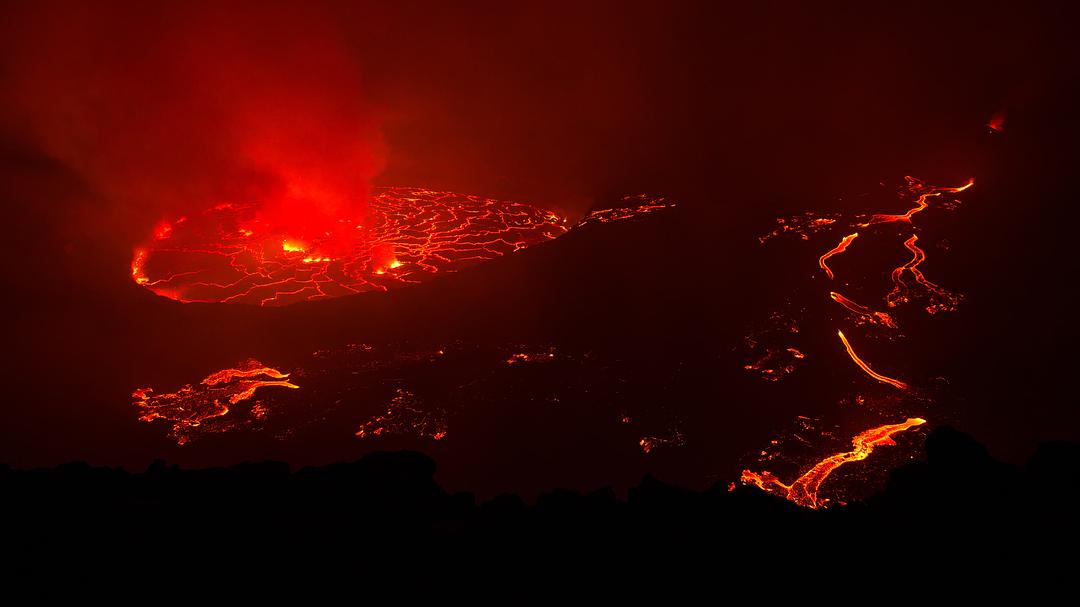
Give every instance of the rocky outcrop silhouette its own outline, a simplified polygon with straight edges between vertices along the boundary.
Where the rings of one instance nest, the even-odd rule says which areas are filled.
[[[974,438],[950,428],[938,428],[927,437],[925,461],[911,463],[893,471],[884,489],[864,502],[810,511],[746,485],[732,489],[719,483],[704,491],[690,491],[647,476],[621,501],[609,487],[591,492],[553,491],[528,504],[516,495],[505,495],[480,503],[469,493],[448,494],[434,481],[436,462],[423,454],[407,451],[374,453],[354,462],[291,470],[285,463],[271,462],[189,471],[157,461],[141,474],[74,463],[50,469],[0,469],[8,549],[44,556],[63,550],[122,550],[131,554],[233,553],[294,556],[333,547],[380,559],[388,551],[482,547],[491,559],[556,552],[579,558],[657,554],[656,550],[690,547],[733,554],[827,554],[829,550],[870,552],[917,547],[944,538],[977,538],[1027,542],[1074,537],[1080,527],[1074,509],[1080,494],[1080,444],[1045,443],[1022,468],[997,462]]]

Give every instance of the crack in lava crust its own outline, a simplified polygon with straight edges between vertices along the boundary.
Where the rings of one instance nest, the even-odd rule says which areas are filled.
[[[399,187],[377,189],[370,203],[370,220],[340,219],[333,233],[327,232],[324,238],[299,239],[259,221],[257,205],[221,204],[198,215],[159,224],[147,244],[135,250],[131,271],[134,281],[160,295],[184,302],[242,303],[275,306],[416,284],[436,274],[456,271],[561,236],[570,229],[564,216],[531,205],[451,193]],[[657,199],[647,200],[654,207]]]

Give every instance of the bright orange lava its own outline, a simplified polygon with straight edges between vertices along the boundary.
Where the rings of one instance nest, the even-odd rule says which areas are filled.
[[[908,176],[906,178],[908,191],[918,196],[915,201],[916,206],[905,213],[900,215],[890,214],[875,214],[866,222],[858,225],[861,227],[868,227],[872,225],[881,223],[898,222],[911,223],[912,216],[926,209],[929,205],[928,198],[939,196],[943,193],[959,193],[974,185],[974,179],[969,180],[967,184],[957,187],[947,187],[931,186],[915,178]]]
[[[197,216],[181,219],[154,230],[149,242],[135,250],[131,270],[133,280],[160,295],[184,302],[220,302],[275,306],[411,285],[441,273],[452,272],[556,238],[572,229],[563,216],[531,205],[472,196],[410,188],[380,188],[372,198],[370,219],[341,218],[334,229],[317,238],[296,239],[260,220],[256,205],[222,203]],[[578,224],[626,220],[673,206],[661,199],[641,195],[623,199],[631,206],[592,212]]]
[[[892,444],[890,435],[926,422],[919,418],[911,418],[905,423],[874,428],[855,437],[853,451],[834,455],[822,461],[790,485],[786,485],[768,472],[756,473],[744,470],[741,481],[783,496],[800,505],[813,508],[823,505],[816,494],[823,480],[838,466],[849,461],[865,459],[875,445]],[[956,308],[961,296],[948,292],[926,279],[919,267],[926,258],[925,252],[916,245],[917,237],[912,236],[903,244],[913,255],[912,260],[891,271],[894,287],[884,300],[891,308],[916,298],[928,300],[924,309],[930,314]],[[931,200],[948,193],[960,193],[972,187],[974,179],[959,187],[934,186],[907,176],[898,193],[902,200],[914,202],[914,206],[903,214],[874,214],[866,222],[853,224],[861,229],[879,224],[894,224],[863,233],[864,239],[888,235],[896,229],[912,223],[912,216],[930,207]],[[755,351],[767,353],[759,361],[745,365],[745,369],[759,371],[763,379],[776,382],[794,370],[794,360],[781,365],[776,362],[786,343],[787,335],[780,334],[779,338],[761,339],[754,333],[744,339]],[[836,224],[833,216],[826,218],[814,213],[806,213],[785,219],[776,219],[778,227],[758,240],[763,243],[774,237],[791,232],[805,239]],[[893,315],[878,311],[854,301],[835,291],[829,291],[830,298],[854,315],[852,319],[857,325],[874,324],[897,330],[898,324]],[[902,381],[878,373],[859,357],[842,331],[838,335],[849,357],[862,371],[875,380],[906,392],[912,388]],[[826,262],[833,256],[845,251],[862,230],[842,238],[838,245],[819,258],[819,265],[831,280],[836,277]],[[799,415],[798,428],[790,436],[804,445],[810,443],[800,434],[821,431],[817,420]],[[777,439],[771,442],[772,447],[760,451],[761,461],[771,460],[782,453],[785,443]],[[913,399],[906,394],[892,394],[880,402],[912,404],[923,399],[924,393]],[[864,405],[869,401],[862,393],[840,402]],[[937,204],[944,210],[954,209],[959,200],[942,200]],[[909,271],[915,280],[910,285],[903,280]],[[1001,124],[992,122],[990,128],[999,128]],[[903,336],[889,335],[890,339]]]
[[[579,222],[578,226],[593,222],[606,223],[631,219],[636,219],[644,215],[650,214],[661,210],[676,207],[674,203],[668,202],[663,198],[656,198],[645,195],[637,195],[623,198],[623,202],[632,203],[624,206],[593,211]]]
[[[868,322],[876,324],[880,324],[892,328],[897,328],[897,325],[892,316],[886,313],[874,311],[851,300],[836,292],[830,292],[830,297],[835,301]]]
[[[286,380],[290,375],[264,365],[256,360],[249,359],[235,368],[227,368],[209,375],[197,385],[188,384],[173,393],[154,394],[153,388],[141,388],[133,391],[134,404],[144,411],[139,420],[149,422],[159,418],[173,422],[172,435],[180,445],[189,441],[191,431],[209,419],[222,417],[229,413],[230,407],[253,397],[258,389],[273,386],[295,389],[300,387]]]
[[[846,463],[864,460],[872,453],[875,447],[896,445],[893,435],[923,424],[927,421],[920,418],[909,418],[903,423],[880,426],[860,433],[852,441],[853,447],[851,451],[832,455],[817,464],[789,485],[783,483],[774,475],[767,471],[756,473],[745,469],[741,475],[741,481],[745,484],[753,484],[765,491],[779,495],[801,506],[814,509],[824,505],[827,500],[819,500],[819,489],[823,483],[834,470]]]
[[[555,358],[555,353],[553,348],[546,351],[530,352],[525,352],[515,353],[506,359],[505,363],[509,365],[534,362],[549,362]]]
[[[831,269],[826,265],[826,261],[833,256],[845,251],[854,239],[858,237],[859,233],[853,233],[843,238],[838,245],[823,255],[819,259],[819,265],[827,274],[830,279],[834,279],[834,275]]]
[[[904,242],[904,246],[914,254],[912,260],[893,270],[891,276],[894,287],[886,297],[886,302],[891,307],[911,301],[911,290],[902,278],[906,270],[913,275],[917,283],[923,287],[930,300],[925,309],[930,314],[934,314],[940,311],[954,311],[962,298],[960,295],[954,294],[927,280],[924,275],[918,267],[926,258],[925,252],[915,244],[919,238],[915,234]]]
[[[889,384],[901,390],[906,390],[910,387],[903,382],[880,374],[874,371],[862,360],[856,354],[841,330],[837,332],[848,354],[855,363],[867,374],[878,381]]]
[[[256,205],[222,204],[163,231],[157,230],[149,243],[137,250],[132,265],[133,279],[160,295],[186,302],[215,302],[279,305],[409,285],[440,272],[451,272],[558,237],[569,229],[564,218],[531,205],[412,188],[384,188],[377,191],[370,202],[372,217],[366,226],[362,219],[342,218],[335,229],[318,238],[298,239],[275,230],[260,220]]]
[[[836,216],[822,216],[815,213],[810,212],[787,218],[776,218],[777,227],[767,234],[758,237],[759,243],[763,244],[769,240],[787,233],[792,232],[799,235],[802,240],[809,240],[810,235],[828,228],[837,222]]]

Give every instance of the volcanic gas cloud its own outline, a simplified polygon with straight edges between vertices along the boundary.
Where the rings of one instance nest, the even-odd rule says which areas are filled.
[[[367,220],[370,182],[381,168],[381,147],[375,117],[365,102],[359,68],[335,17],[325,10],[290,4],[242,2],[169,4],[112,2],[75,5],[67,3],[13,7],[10,22],[0,26],[6,77],[3,99],[12,124],[2,125],[32,146],[74,170],[111,205],[95,214],[96,227],[121,228],[133,239],[160,218],[196,214],[224,203],[246,203],[262,226],[301,241],[319,237],[323,250],[333,252],[345,218],[350,228]]]

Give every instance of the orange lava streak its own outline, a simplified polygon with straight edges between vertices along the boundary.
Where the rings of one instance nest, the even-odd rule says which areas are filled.
[[[915,244],[918,239],[918,235],[913,235],[903,243],[906,248],[914,254],[912,260],[894,269],[891,274],[891,278],[894,284],[894,292],[907,292],[907,287],[903,280],[903,272],[910,271],[916,275],[916,280],[920,277],[926,282],[925,278],[917,268],[925,259],[925,252]],[[889,300],[895,299],[890,292]],[[906,296],[902,299],[906,301]]]
[[[173,423],[172,435],[181,445],[189,441],[192,432],[205,421],[226,416],[230,411],[230,407],[253,397],[260,388],[275,386],[296,389],[300,387],[288,381],[289,374],[265,366],[252,358],[235,368],[224,369],[211,374],[194,386],[189,384],[172,393],[154,394],[153,388],[139,388],[132,393],[134,404],[142,410],[139,420],[148,422],[157,419],[164,419]],[[256,379],[264,376],[271,379]]]
[[[896,444],[892,437],[896,434],[927,422],[921,418],[909,418],[903,423],[880,426],[864,431],[852,439],[852,451],[835,454],[821,461],[789,485],[783,483],[774,475],[767,471],[756,473],[745,469],[741,475],[741,481],[745,484],[753,484],[765,491],[779,495],[801,506],[814,509],[825,503],[817,498],[819,489],[828,476],[841,465],[851,462],[866,460],[877,446],[891,446]]]
[[[837,246],[823,255],[819,259],[819,265],[827,274],[830,279],[834,279],[834,275],[830,268],[825,263],[829,258],[845,251],[854,239],[858,237],[859,233],[853,233],[843,238]]]
[[[906,390],[910,387],[903,382],[880,374],[874,371],[863,361],[859,358],[842,332],[838,330],[838,334],[848,354],[855,363],[866,373],[873,378],[881,382],[889,384],[901,390]]]
[[[910,290],[903,279],[904,272],[908,271],[913,275],[917,283],[922,286],[931,297],[931,301],[926,307],[926,311],[931,314],[941,311],[950,311],[955,310],[962,296],[951,293],[938,285],[928,280],[918,267],[926,258],[925,252],[917,246],[918,236],[913,235],[902,244],[913,254],[912,260],[894,269],[890,275],[895,286],[886,297],[886,302],[891,308],[910,300]]]
[[[204,379],[201,383],[208,385],[215,385],[228,382],[234,379],[244,379],[264,375],[276,379],[284,379],[290,375],[269,367],[256,367],[258,368],[243,369],[231,368],[222,370],[214,373]]]
[[[661,210],[676,207],[675,203],[668,202],[663,198],[654,198],[644,194],[640,195],[623,197],[623,201],[632,205],[592,211],[577,224],[578,227],[594,222],[607,223],[637,218]]]
[[[929,205],[928,198],[939,196],[943,193],[958,193],[966,190],[974,185],[974,179],[970,179],[965,185],[957,187],[946,187],[930,186],[912,177],[906,177],[909,184],[908,188],[913,192],[921,192],[915,201],[916,206],[901,215],[891,214],[874,214],[869,221],[857,225],[862,228],[879,223],[900,222],[910,223],[913,215],[926,209]]]
[[[891,328],[897,328],[897,324],[890,314],[882,312],[876,312],[851,300],[836,292],[830,292],[830,297],[835,301],[854,313],[859,315],[872,323],[881,324]]]

